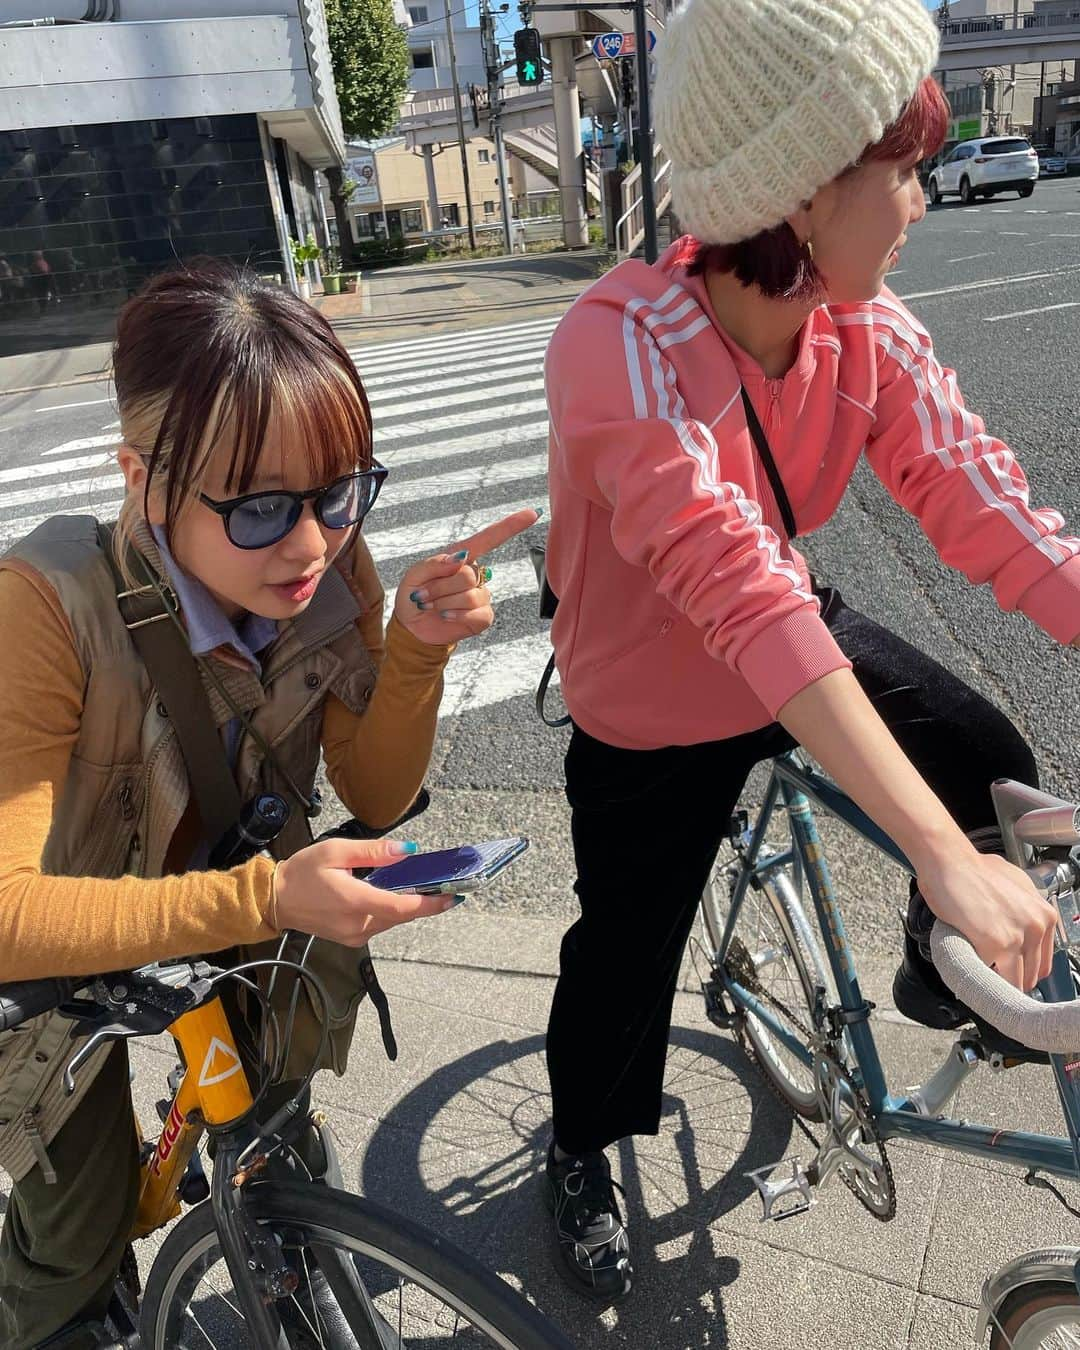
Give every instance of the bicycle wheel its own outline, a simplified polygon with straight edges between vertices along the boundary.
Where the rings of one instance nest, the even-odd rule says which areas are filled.
[[[738,874],[731,864],[718,863],[701,900],[702,919],[713,960],[722,962],[731,979],[761,996],[781,1025],[805,1045],[812,1018],[816,986],[831,987],[822,955],[791,876],[785,868],[770,872],[759,888],[748,886],[726,952],[719,951],[731,906],[732,891]],[[742,1040],[768,1080],[794,1111],[812,1121],[822,1120],[813,1069],[787,1048],[759,1018],[743,1006]]]
[[[431,1350],[446,1345],[501,1347],[505,1350],[571,1350],[571,1342],[518,1293],[473,1258],[404,1217],[349,1193],[302,1183],[263,1182],[251,1184],[247,1205],[258,1223],[271,1229],[295,1260],[302,1284],[291,1298],[279,1300],[279,1314],[290,1344],[297,1350],[339,1345],[312,1310],[309,1261],[313,1252],[333,1289],[339,1311],[363,1350]],[[184,1216],[171,1230],[149,1273],[141,1315],[142,1343],[147,1350],[263,1350],[248,1336],[220,1247],[210,1205],[206,1202]],[[341,1273],[333,1270],[333,1257],[359,1276],[359,1300],[341,1290]]]
[[[1080,1344],[1080,1301],[1075,1284],[1043,1281],[1020,1287],[1005,1299],[992,1326],[990,1350],[1067,1350]]]

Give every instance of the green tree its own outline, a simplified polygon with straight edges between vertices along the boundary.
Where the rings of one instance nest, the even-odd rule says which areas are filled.
[[[394,21],[393,0],[326,0],[325,7],[330,49],[343,127],[347,139],[369,140],[384,135],[395,125],[408,84],[409,64],[405,31]],[[343,169],[333,168],[326,171],[336,219],[343,261],[353,262],[354,252],[346,205],[352,193],[347,189]]]

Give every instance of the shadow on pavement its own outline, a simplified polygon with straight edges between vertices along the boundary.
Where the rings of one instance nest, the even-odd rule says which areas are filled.
[[[487,1044],[436,1070],[400,1101],[376,1127],[365,1151],[359,1176],[347,1177],[346,1184],[407,1214],[462,1247],[524,1291],[581,1346],[726,1347],[723,1291],[740,1276],[739,1260],[714,1253],[709,1224],[743,1202],[754,1188],[743,1173],[785,1156],[794,1130],[791,1117],[766,1089],[736,1044],[712,1032],[675,1028],[672,1033],[660,1134],[626,1140],[608,1152],[625,1192],[634,1252],[635,1284],[630,1298],[615,1308],[599,1309],[565,1286],[556,1267],[551,1222],[544,1204],[542,1174],[551,1130],[542,1034]]]

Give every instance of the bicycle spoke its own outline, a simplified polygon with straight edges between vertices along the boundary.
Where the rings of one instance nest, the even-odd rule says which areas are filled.
[[[216,1341],[208,1333],[193,1311],[189,1306],[186,1311],[186,1317],[193,1322],[200,1333],[213,1350],[221,1350]]]
[[[301,1248],[301,1258],[307,1283],[309,1301],[315,1320],[314,1327],[294,1294],[291,1301],[309,1328],[317,1336],[319,1346],[325,1350],[325,1342],[323,1338],[321,1322],[312,1284],[308,1252]]]

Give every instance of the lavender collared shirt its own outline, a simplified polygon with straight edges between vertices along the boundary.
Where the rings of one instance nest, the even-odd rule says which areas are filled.
[[[185,571],[176,561],[167,547],[164,531],[159,526],[151,526],[151,532],[157,545],[166,576],[175,594],[185,621],[190,648],[195,655],[203,655],[223,646],[229,647],[252,666],[261,677],[262,666],[258,656],[278,635],[277,621],[247,612],[235,625],[225,614],[205,585]],[[230,764],[235,764],[241,729],[240,718],[233,717],[222,728],[224,747]],[[206,866],[211,845],[217,841],[203,839],[197,847],[188,864],[189,870],[203,870]]]

